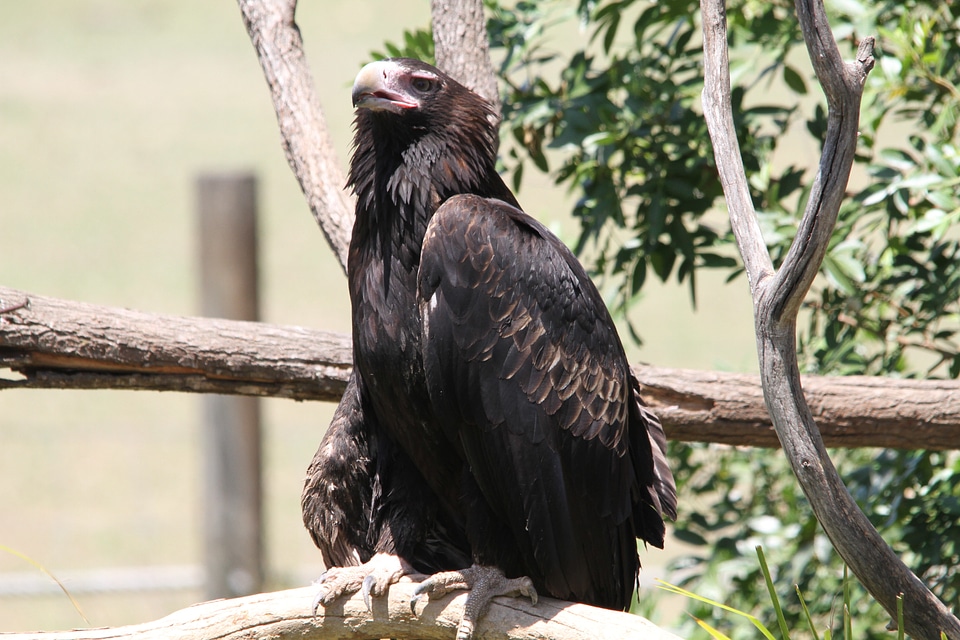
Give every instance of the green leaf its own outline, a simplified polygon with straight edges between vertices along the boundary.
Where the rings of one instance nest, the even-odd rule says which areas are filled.
[[[806,83],[798,72],[791,65],[783,65],[783,79],[789,88],[798,94],[803,95],[807,93]]]
[[[607,27],[603,42],[604,52],[609,53],[612,47],[617,34],[620,20],[620,13],[616,12],[612,17]]]
[[[631,287],[631,295],[636,295],[641,290],[646,278],[646,272],[647,262],[641,258],[637,260],[633,271],[630,285]]]
[[[616,141],[616,137],[612,132],[606,131],[601,131],[587,136],[582,140],[581,145],[587,150],[594,150],[600,146],[614,144]]]
[[[940,183],[944,182],[944,178],[938,174],[924,173],[918,173],[910,176],[904,179],[897,184],[898,188],[915,189],[924,189]]]
[[[512,183],[514,191],[519,192],[522,181],[524,169],[524,165],[522,162],[518,162],[515,166],[513,171],[512,178]]]
[[[910,172],[916,165],[915,160],[905,151],[898,149],[883,149],[880,153],[880,159],[888,166],[896,169],[902,172]]]
[[[673,534],[676,539],[686,543],[698,546],[704,546],[708,544],[707,540],[699,534],[689,529],[681,528],[674,528]]]
[[[872,207],[882,202],[888,198],[890,194],[890,190],[876,185],[867,188],[858,198],[862,196],[861,202],[864,207]],[[876,190],[871,193],[872,188]]]

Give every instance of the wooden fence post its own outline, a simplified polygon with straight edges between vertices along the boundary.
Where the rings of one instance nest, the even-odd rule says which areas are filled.
[[[263,575],[261,436],[259,399],[251,397],[209,395],[204,398],[204,421],[202,438],[205,590],[208,599],[246,595],[262,591]],[[198,221],[201,311],[203,316],[258,321],[256,190],[255,177],[247,174],[208,174],[199,176],[196,187]]]

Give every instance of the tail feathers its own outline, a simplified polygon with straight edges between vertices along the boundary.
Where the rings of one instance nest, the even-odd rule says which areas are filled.
[[[677,516],[677,498],[675,482],[666,457],[666,438],[660,419],[648,408],[641,403],[640,410],[647,425],[647,433],[650,443],[653,459],[653,468],[655,479],[654,488],[660,513],[671,520],[675,520]]]
[[[637,536],[650,544],[662,549],[665,535],[664,518],[675,520],[677,515],[677,498],[675,482],[667,460],[666,451],[666,437],[660,420],[645,404],[640,395],[639,382],[631,375],[634,400],[632,419],[636,420],[637,428],[633,429],[633,442],[641,487],[641,498],[635,506],[634,514],[637,525]]]

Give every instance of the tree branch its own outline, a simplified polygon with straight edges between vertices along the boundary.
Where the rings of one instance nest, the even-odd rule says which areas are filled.
[[[802,302],[819,270],[828,246],[844,196],[855,155],[859,121],[860,102],[867,75],[874,66],[873,50],[874,38],[870,35],[861,42],[855,62],[848,64],[843,62],[832,35],[821,0],[797,0],[796,7],[809,55],[828,101],[828,123],[820,162],[795,239],[773,281],[765,289],[772,323],[794,324]]]
[[[270,90],[280,130],[282,147],[318,224],[345,271],[355,206],[354,198],[343,189],[346,179],[336,158],[303,49],[303,41],[295,20],[296,0],[238,0],[245,27],[255,48]],[[482,2],[478,0],[467,2],[450,2],[446,0],[433,0],[432,13],[438,66],[463,81],[500,108],[497,79],[490,61]]]
[[[269,396],[308,400],[339,401],[352,367],[350,336],[320,330],[217,319],[169,316],[61,300],[0,287],[0,368],[10,368],[26,377],[16,380],[0,378],[0,388],[82,388],[143,389]],[[960,381],[897,380],[869,377],[809,377],[805,388],[830,447],[873,446],[938,449],[960,448]],[[780,446],[764,403],[759,377],[750,375],[635,366],[645,397],[664,422],[669,439],[773,447]]]
[[[783,449],[814,512],[839,554],[875,599],[895,618],[898,594],[903,594],[905,632],[915,637],[936,640],[942,630],[951,638],[960,638],[960,623],[903,563],[878,534],[850,496],[826,452],[823,441],[801,387],[796,352],[796,315],[823,260],[846,186],[855,151],[860,100],[865,79],[873,65],[873,38],[863,40],[854,63],[843,64],[820,0],[796,0],[797,11],[807,48],[828,101],[828,128],[821,161],[798,232],[781,268],[771,277],[770,258],[759,231],[739,153],[733,137],[724,7],[722,0],[700,0],[703,16],[705,67],[704,108],[730,212],[731,221],[744,261],[754,301],[759,360],[764,397]]]
[[[907,380],[862,376],[834,377],[807,376],[804,382],[804,392],[822,431],[824,441],[831,447],[879,447],[905,449],[947,450],[960,448],[960,380]],[[717,443],[740,446],[779,447],[779,442],[764,401],[760,378],[755,375],[676,369],[634,365],[633,369],[641,384],[643,396],[663,422],[668,439],[680,441]]]
[[[195,605],[153,622],[122,627],[18,634],[0,633],[2,640],[124,640],[163,640],[174,637],[196,640],[215,640],[268,637],[277,640],[323,640],[349,637],[358,640],[382,638],[444,640],[454,636],[467,595],[462,591],[419,606],[417,616],[411,612],[410,602],[415,584],[407,580],[391,586],[387,597],[372,599],[372,611],[368,611],[359,593],[311,615],[316,588],[308,587],[226,600],[218,600]],[[496,598],[478,624],[476,636],[491,640],[571,640],[591,638],[617,640],[680,640],[675,636],[639,616],[544,598],[535,606],[523,600],[511,598]]]
[[[24,305],[0,316],[0,367],[9,368],[27,377],[21,380],[0,379],[0,388],[143,389],[236,394],[338,401],[352,367],[349,336],[300,328],[232,320],[170,316],[61,300],[0,287],[0,306]]]
[[[747,181],[734,122],[730,99],[731,92],[726,34],[726,13],[724,0],[701,0],[705,80],[702,95],[703,110],[713,146],[719,175],[726,199],[732,228],[743,259],[750,289],[754,291],[761,280],[774,274],[773,265],[762,236]]]
[[[270,90],[280,130],[282,145],[291,168],[299,183],[315,219],[345,272],[354,214],[354,199],[343,189],[346,179],[336,158],[303,49],[301,34],[295,22],[296,0],[238,0],[245,27],[255,48]]]

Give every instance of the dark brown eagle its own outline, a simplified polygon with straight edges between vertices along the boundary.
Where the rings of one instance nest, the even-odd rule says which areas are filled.
[[[438,595],[455,588],[472,588],[459,637],[466,637],[491,596],[519,592],[536,600],[536,593],[621,610],[629,606],[639,571],[637,539],[662,548],[665,517],[676,518],[676,489],[665,459],[665,437],[658,419],[645,407],[612,320],[597,289],[573,254],[544,226],[523,212],[495,169],[498,136],[490,104],[439,70],[415,59],[392,59],[371,63],[360,71],[353,89],[356,131],[349,180],[358,201],[348,263],[353,325],[354,370],[341,403],[309,469],[302,500],[304,520],[328,567],[316,602],[325,606],[344,593],[362,589],[365,597],[379,594],[404,574],[437,574],[421,583],[417,594]]]

